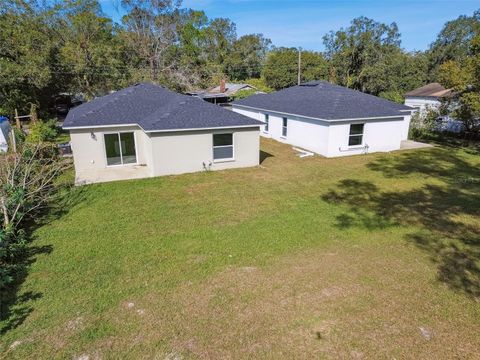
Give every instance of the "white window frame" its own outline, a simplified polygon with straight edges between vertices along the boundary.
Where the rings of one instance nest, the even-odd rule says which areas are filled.
[[[138,157],[136,133],[135,131],[116,131],[112,132],[102,132],[103,144],[105,161],[106,167],[116,167],[133,166],[138,165]],[[112,165],[108,165],[108,160],[106,146],[105,139],[105,135],[117,134],[119,138],[119,146],[121,146],[120,135],[120,134],[124,133],[133,133],[135,152],[136,162],[134,163],[123,164],[123,157],[121,149],[120,150],[120,156],[122,164]]]
[[[214,163],[218,163],[235,161],[235,137],[233,132],[223,132],[221,133],[213,133],[212,136],[212,158]],[[214,154],[214,149],[217,148],[225,148],[227,147],[232,147],[232,153],[233,157],[229,158],[215,159]],[[215,146],[214,143],[214,136],[217,135],[226,135],[224,134],[228,134],[232,135],[232,145],[227,145]]]
[[[264,116],[264,122],[265,124],[264,129],[264,133],[269,133],[269,114],[263,114]]]
[[[282,130],[281,137],[285,139],[286,139],[288,135],[288,118],[286,117],[282,117]],[[284,121],[287,124],[285,125],[284,126]]]
[[[364,145],[365,127],[365,123],[352,123],[350,124],[349,125],[349,131],[348,140],[347,144],[349,148],[352,148],[363,147]],[[361,134],[350,134],[352,125],[363,125],[362,132]],[[350,145],[350,138],[353,137],[359,137],[357,136],[361,136],[361,143],[357,145]]]

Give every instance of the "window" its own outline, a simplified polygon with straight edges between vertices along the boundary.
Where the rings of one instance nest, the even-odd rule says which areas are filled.
[[[283,137],[287,137],[287,131],[288,119],[284,117],[282,120],[282,135]]]
[[[229,133],[230,134],[213,134],[213,160],[220,160],[233,159],[234,157],[233,138],[233,134]]]
[[[136,154],[134,134],[133,132],[126,132],[124,133],[118,133],[104,134],[105,146],[107,162],[107,166],[122,165],[129,164],[133,164],[137,163]]]
[[[348,145],[351,146],[355,146],[362,145],[363,139],[364,124],[351,124],[350,126],[349,141]]]
[[[265,127],[264,125],[264,132],[268,132],[269,130],[269,116],[270,115],[266,114],[264,116]]]

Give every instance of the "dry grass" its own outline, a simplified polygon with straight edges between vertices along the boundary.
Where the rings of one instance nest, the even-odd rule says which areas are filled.
[[[474,179],[480,179],[478,155],[459,149],[440,148],[392,154],[378,154],[340,159],[296,158],[289,146],[262,140],[262,149],[273,156],[265,158],[261,167],[91,186],[83,189],[76,204],[58,219],[36,231],[33,247],[52,246],[52,253],[38,255],[16,300],[4,318],[0,344],[4,358],[153,358],[157,359],[348,358],[476,358],[480,347],[480,278],[479,223],[480,191]]]

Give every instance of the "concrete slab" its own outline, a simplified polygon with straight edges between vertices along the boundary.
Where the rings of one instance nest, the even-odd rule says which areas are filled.
[[[429,148],[434,147],[433,145],[426,143],[418,142],[411,140],[405,140],[401,142],[401,150],[418,149],[425,148]]]

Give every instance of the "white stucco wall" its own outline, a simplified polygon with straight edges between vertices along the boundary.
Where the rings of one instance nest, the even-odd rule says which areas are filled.
[[[222,130],[211,130],[159,133],[146,133],[138,127],[119,127],[117,128],[102,128],[75,130],[70,130],[71,140],[77,184],[101,182],[186,173],[206,170],[202,163],[210,170],[219,170],[240,167],[255,166],[259,164],[259,127]],[[104,134],[115,132],[128,132],[133,130],[135,137],[137,164],[131,164],[115,166],[107,166],[104,141]],[[234,159],[229,161],[213,162],[213,133],[233,133],[234,145]]]
[[[365,145],[368,145],[368,152],[386,152],[400,149],[400,142],[407,139],[410,120],[410,114],[398,118],[376,119],[356,121],[354,120],[341,122],[316,120],[294,116],[281,115],[277,113],[237,107],[233,104],[233,111],[264,122],[264,114],[269,113],[269,133],[262,131],[261,135],[311,151],[327,157],[333,157],[360,154],[366,152]],[[353,123],[364,123],[364,134],[362,146],[352,147],[348,146],[350,126]],[[288,129],[286,138],[282,137],[282,117],[288,117]]]
[[[259,132],[258,128],[246,128],[244,129],[210,130],[205,131],[161,133],[152,133],[151,138],[153,153],[153,172],[154,176],[188,173],[207,170],[220,170],[234,168],[255,166],[259,164]],[[215,162],[213,159],[213,133],[233,133],[234,155],[234,160],[222,161]]]
[[[75,181],[79,184],[119,180],[148,177],[152,175],[151,166],[151,147],[145,138],[146,134],[138,127],[119,127],[117,128],[98,128],[92,129],[70,130],[71,144],[73,154],[75,170]],[[133,131],[135,137],[137,161],[137,165],[111,166],[107,166],[104,139],[104,134],[115,132],[126,132]]]
[[[369,121],[355,121],[331,124],[330,127],[328,147],[328,157],[346,156],[350,155],[361,154],[367,152],[386,152],[400,149],[401,141],[403,140],[405,123],[402,117],[395,120],[390,119]],[[360,124],[364,124],[363,142],[361,146],[348,146],[350,125],[355,123]]]

